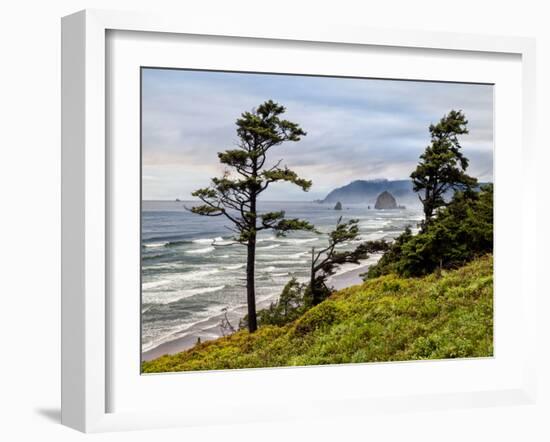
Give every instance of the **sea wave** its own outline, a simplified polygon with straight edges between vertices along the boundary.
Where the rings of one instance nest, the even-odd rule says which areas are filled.
[[[305,260],[273,260],[269,262],[272,264],[290,265],[303,264],[307,263],[307,261]]]
[[[203,248],[192,250],[187,250],[183,253],[190,254],[203,254],[211,252],[215,250],[216,249],[212,246],[211,246]]]
[[[236,241],[232,240],[217,240],[212,243],[212,244],[216,246],[223,246],[236,245],[240,245],[240,243]]]
[[[193,271],[184,273],[179,275],[178,279],[187,281],[192,280],[199,280],[204,277],[213,275],[214,274],[219,273],[220,270],[216,268],[213,269]]]
[[[259,259],[263,261],[268,261],[273,262],[272,259],[284,258],[288,260],[293,259],[298,260],[304,256],[308,255],[311,252],[307,251],[295,253],[287,254],[262,254],[258,256],[258,260]],[[294,261],[295,263],[299,261]]]
[[[319,237],[314,237],[316,238],[276,238],[271,241],[286,243],[295,244],[303,244],[316,241],[320,239]]]
[[[144,244],[144,247],[147,248],[157,248],[166,246],[169,243],[167,242],[155,242],[157,243],[152,243]]]
[[[164,305],[174,303],[186,298],[202,294],[211,293],[219,291],[225,288],[225,285],[221,285],[219,286],[198,288],[194,289],[189,289],[172,292],[152,292],[144,294],[143,299],[144,304],[159,304]]]
[[[309,254],[309,251],[306,251],[302,252],[297,252],[299,253],[285,255],[285,257],[293,259],[292,258],[298,259],[304,256]]]
[[[219,236],[218,237],[212,238],[204,238],[196,239],[192,240],[193,243],[202,244],[209,244],[213,243],[217,241],[223,241],[223,238]]]
[[[242,264],[238,264],[225,266],[224,268],[227,270],[235,270],[240,269],[246,266],[245,265],[244,263]]]
[[[202,281],[205,277],[210,276],[219,272],[219,269],[210,269],[208,270],[201,270],[179,273],[174,273],[163,275],[163,278],[156,280],[142,283],[142,291],[148,291],[171,284],[175,282],[182,281]]]
[[[368,220],[360,222],[358,226],[360,230],[370,230],[384,228],[384,227],[392,224],[392,220],[382,219],[378,219],[376,220]]]
[[[149,255],[143,256],[142,260],[151,260],[161,258],[165,255],[162,254],[152,254],[154,255]]]
[[[171,241],[164,244],[164,247],[175,247],[190,243],[188,242],[190,241],[179,240],[177,241]]]
[[[270,245],[261,247],[257,247],[256,251],[257,250],[264,250],[273,249],[281,246],[279,245],[281,244],[274,244]]]
[[[166,329],[156,330],[148,330],[148,332],[152,334],[148,336],[144,336],[144,341],[150,341],[142,343],[142,351],[145,352],[153,349],[164,343],[186,336],[190,332],[199,324],[203,323],[213,317],[220,314],[220,307],[216,305],[208,308],[199,314],[195,320],[191,322],[186,322],[178,326],[173,327],[172,326],[168,332],[164,331]]]

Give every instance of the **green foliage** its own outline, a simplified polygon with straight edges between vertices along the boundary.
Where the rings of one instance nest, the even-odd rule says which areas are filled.
[[[280,219],[275,223],[271,224],[269,228],[271,228],[275,231],[277,236],[285,236],[290,231],[295,231],[299,230],[304,231],[316,231],[315,227],[307,221],[294,218],[291,219]],[[262,225],[264,225],[264,221],[262,219]]]
[[[358,220],[352,219],[346,222],[342,222],[342,216],[337,221],[335,229],[328,233],[328,246],[320,250],[312,249],[312,256],[310,282],[308,289],[311,295],[310,298],[313,305],[318,304],[331,294],[331,289],[327,287],[326,282],[327,278],[334,273],[335,269],[339,266],[346,263],[352,263],[357,264],[362,260],[368,258],[368,253],[382,250],[386,250],[389,246],[385,241],[373,241],[363,242],[353,250],[336,251],[338,245],[347,243],[356,239],[359,233]]]
[[[370,266],[367,273],[360,276],[365,277],[374,278],[376,277],[391,273],[397,273],[396,263],[398,262],[402,254],[403,245],[412,239],[413,235],[410,227],[406,227],[402,234],[397,237],[391,245],[388,245],[382,256],[376,264]]]
[[[467,121],[462,111],[456,111],[452,110],[435,125],[430,125],[431,143],[420,157],[420,161],[416,169],[411,175],[414,191],[419,193],[419,197],[424,207],[425,223],[429,224],[436,210],[445,205],[444,194],[451,189],[471,189],[478,181],[465,173],[468,166],[468,159],[461,153],[461,146],[458,139],[458,135],[467,134]]]
[[[308,300],[308,296],[305,284],[300,284],[294,276],[285,286],[277,301],[272,302],[269,307],[258,311],[258,323],[260,326],[273,325],[282,326],[295,320],[299,317],[311,306]],[[248,316],[245,316],[240,322],[239,327],[243,328],[247,327],[248,321]]]
[[[467,133],[467,120],[462,112],[453,110],[442,118],[438,124],[430,126],[431,143],[420,157],[421,161],[411,175],[414,191],[418,192],[424,208],[425,219],[421,226],[421,232],[413,237],[411,229],[406,229],[396,240],[375,266],[370,267],[367,275],[372,278],[391,273],[396,273],[402,276],[419,276],[428,274],[438,269],[457,267],[483,254],[492,253],[493,247],[493,189],[492,185],[481,188],[479,192],[474,190],[478,180],[467,175],[468,159],[462,154],[458,136]],[[445,193],[451,189],[455,192],[451,200],[448,204],[444,198]]]
[[[225,216],[233,226],[232,230],[236,233],[235,240],[244,243],[254,240],[258,231],[269,229],[273,230],[281,236],[293,230],[314,230],[314,226],[306,221],[296,219],[286,220],[284,211],[272,212],[262,214],[257,212],[256,203],[258,196],[273,183],[286,182],[294,184],[307,192],[312,185],[311,181],[301,178],[286,166],[280,167],[281,160],[270,167],[267,166],[269,149],[287,142],[297,142],[306,134],[298,124],[280,118],[287,109],[269,99],[251,112],[244,112],[236,122],[239,141],[238,148],[218,153],[219,162],[230,167],[221,177],[212,178],[210,187],[198,189],[191,194],[203,203],[188,209],[193,213],[204,216]]]
[[[368,280],[362,284],[336,292],[323,302],[305,312],[295,320],[282,326],[265,325],[252,334],[242,329],[227,337],[201,343],[189,350],[175,355],[167,355],[142,364],[143,371],[147,373],[178,371],[307,365],[469,357],[487,357],[493,355],[493,270],[491,255],[477,259],[457,270],[444,270],[440,277],[434,274],[421,278],[401,278],[394,274]],[[298,299],[296,282],[287,287],[286,302],[293,303]]]
[[[409,229],[400,235],[375,266],[371,266],[367,274],[370,278],[394,272],[402,276],[419,276],[428,274],[438,269],[458,267],[475,258],[493,251],[493,185],[486,185],[479,192],[469,191],[455,193],[450,203],[439,211],[430,224],[425,226],[425,230],[414,236]]]

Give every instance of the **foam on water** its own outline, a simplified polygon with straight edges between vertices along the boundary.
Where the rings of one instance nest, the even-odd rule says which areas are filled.
[[[169,243],[167,242],[158,242],[156,243],[152,243],[144,244],[144,247],[147,248],[154,248],[163,247]]]
[[[190,254],[202,254],[212,252],[216,249],[215,248],[211,246],[203,248],[191,250],[187,250],[183,253]]]
[[[201,281],[205,278],[220,272],[220,269],[211,269],[209,270],[201,270],[167,274],[162,274],[159,279],[142,283],[142,290],[144,293],[153,289],[172,284],[179,281]]]
[[[284,243],[297,244],[303,244],[317,241],[321,238],[316,237],[314,238],[279,238],[272,240],[275,241]]]
[[[219,285],[221,286],[207,287],[192,289],[184,290],[172,292],[145,292],[143,296],[143,304],[158,304],[162,305],[169,304],[176,302],[180,300],[194,296],[203,294],[216,292],[221,290],[225,288],[225,285]]]
[[[192,240],[193,243],[202,244],[211,244],[217,241],[223,241],[223,238],[219,236],[218,237],[212,238],[201,238]]]
[[[307,260],[273,260],[271,261],[268,262],[272,264],[289,265],[304,264],[308,262]]]
[[[153,349],[164,343],[186,336],[196,326],[202,323],[212,317],[220,314],[221,310],[219,306],[212,306],[197,315],[196,319],[192,321],[166,324],[163,324],[157,328],[148,328],[143,331],[143,336],[142,351],[145,352]]]
[[[265,250],[272,249],[280,247],[280,244],[274,244],[270,245],[261,247],[257,247],[256,250],[259,251]]]
[[[243,268],[247,265],[243,263],[244,264],[238,264],[225,266],[224,268],[227,270],[235,270]]]

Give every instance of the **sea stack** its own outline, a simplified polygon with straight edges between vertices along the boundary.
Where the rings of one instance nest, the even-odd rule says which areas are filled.
[[[396,209],[398,208],[397,203],[393,195],[387,191],[385,191],[378,195],[378,196],[376,200],[375,207],[375,209]]]
[[[342,210],[342,205],[340,201],[338,201],[335,206],[334,209],[335,210]]]

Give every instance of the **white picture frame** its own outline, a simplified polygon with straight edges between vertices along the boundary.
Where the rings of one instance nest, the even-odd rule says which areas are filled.
[[[277,29],[244,22],[218,23],[179,17],[175,18],[107,11],[87,10],[62,18],[62,350],[62,424],[87,432],[209,424],[212,416],[203,415],[199,406],[194,414],[175,407],[166,409],[113,412],[109,404],[111,358],[108,329],[112,321],[108,296],[108,245],[111,240],[108,222],[112,210],[107,171],[109,167],[107,121],[109,113],[107,96],[109,89],[106,67],[109,61],[106,40],[108,31],[151,32],[169,35],[215,36],[225,38],[268,39],[275,41],[349,45],[365,45],[385,48],[422,49],[445,52],[468,52],[482,58],[484,54],[510,54],[521,58],[521,146],[518,150],[522,161],[523,175],[534,169],[535,48],[533,39],[408,31],[398,32],[310,24],[298,27],[278,23]],[[331,415],[357,415],[383,410],[389,412],[408,410],[533,403],[536,391],[534,355],[529,339],[521,358],[522,377],[501,388],[483,389],[478,386],[470,391],[402,395],[391,392],[377,396],[337,397],[313,400],[309,408],[298,406],[283,409],[275,404],[271,407],[256,407],[242,403],[235,407],[243,413],[228,410],[217,415],[217,422],[242,422]],[[530,223],[535,221],[536,193],[521,189],[521,199],[525,209],[522,217],[520,265],[523,315],[515,326],[522,326],[526,337],[534,336],[537,298],[534,271],[528,264],[527,255],[535,256],[535,230]],[[200,373],[200,382],[221,385],[236,373],[225,372],[220,374]],[[358,376],[362,367],[358,365],[348,372],[352,376]],[[284,370],[286,378],[297,376],[292,370]],[[264,370],[261,381],[274,374]],[[389,366],[379,365],[379,372]]]

